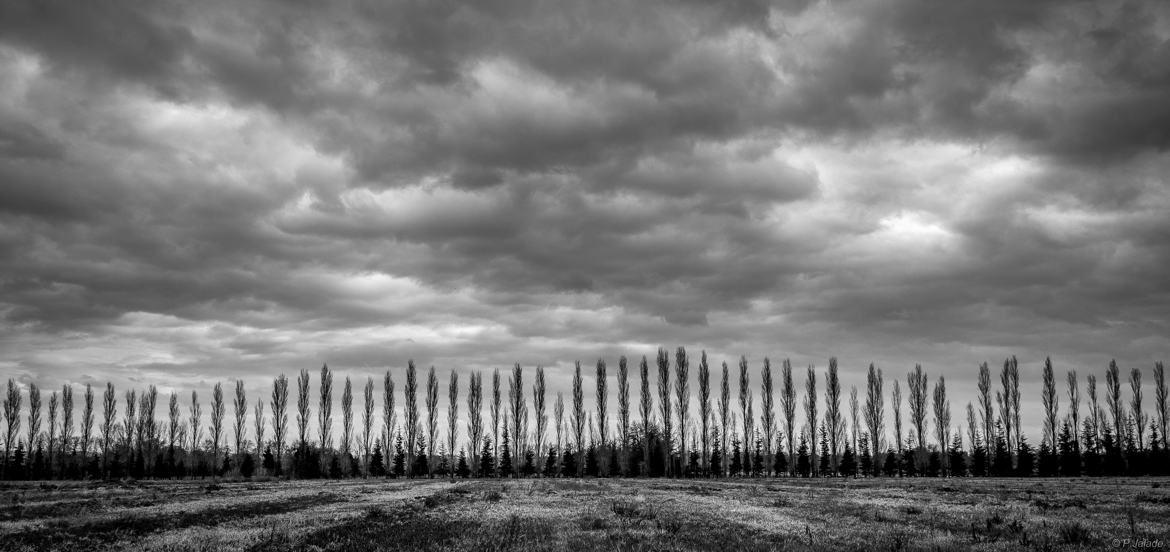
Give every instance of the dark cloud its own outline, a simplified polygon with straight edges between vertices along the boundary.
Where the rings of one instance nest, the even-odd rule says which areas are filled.
[[[523,0],[352,2],[143,3],[7,2],[0,5],[0,275],[0,322],[7,369],[23,380],[208,382],[245,373],[254,378],[324,362],[361,374],[416,358],[422,364],[475,369],[521,363],[549,365],[558,387],[574,359],[649,354],[661,343],[687,343],[725,359],[792,356],[799,366],[838,354],[853,378],[873,359],[896,372],[918,360],[951,377],[960,396],[976,363],[1018,353],[1030,359],[1065,354],[1067,366],[1097,369],[1110,354],[1136,365],[1165,354],[1170,298],[1162,269],[1170,259],[1166,146],[1170,137],[1170,9],[1158,2],[832,2],[682,1],[551,3]]]

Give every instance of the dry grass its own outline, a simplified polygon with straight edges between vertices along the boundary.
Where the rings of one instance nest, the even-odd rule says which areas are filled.
[[[0,550],[78,549],[181,550],[979,550],[1096,550],[1118,539],[1170,539],[1170,491],[1164,480],[1138,479],[1086,480],[778,480],[696,481],[636,480],[407,481],[367,480],[295,482],[183,482],[16,484],[0,486]]]

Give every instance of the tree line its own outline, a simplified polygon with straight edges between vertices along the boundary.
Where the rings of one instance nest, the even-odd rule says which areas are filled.
[[[446,429],[441,433],[440,382],[432,366],[423,380],[413,361],[408,361],[402,386],[402,421],[396,408],[397,383],[389,370],[378,387],[370,376],[359,391],[356,421],[354,383],[346,376],[340,396],[341,435],[334,439],[334,374],[326,364],[319,373],[317,397],[310,394],[311,373],[301,370],[292,389],[285,374],[274,378],[270,394],[250,402],[240,380],[229,398],[217,382],[207,403],[194,390],[186,402],[172,392],[160,418],[157,387],[117,392],[109,382],[99,398],[88,383],[81,397],[81,418],[75,427],[73,386],[49,393],[46,420],[41,389],[30,383],[26,410],[22,389],[10,378],[2,407],[6,425],[2,479],[189,478],[259,475],[290,478],[393,477],[592,477],[1099,476],[1170,474],[1170,455],[1166,435],[1168,408],[1164,367],[1160,361],[1153,366],[1153,417],[1144,410],[1142,370],[1129,371],[1129,403],[1122,398],[1123,375],[1115,360],[1107,366],[1101,395],[1095,374],[1085,377],[1086,402],[1077,372],[1069,371],[1060,390],[1051,360],[1046,358],[1042,373],[1043,430],[1039,447],[1031,445],[1021,428],[1018,359],[1005,358],[995,386],[989,364],[979,364],[976,401],[966,403],[966,421],[953,423],[944,376],[931,380],[919,364],[902,379],[894,378],[889,395],[893,428],[887,428],[886,385],[882,370],[870,363],[862,396],[853,386],[844,400],[835,357],[823,374],[823,407],[816,368],[808,366],[800,403],[791,363],[784,359],[776,375],[767,357],[759,370],[760,414],[756,415],[752,371],[743,356],[734,372],[725,361],[714,375],[704,351],[697,362],[697,419],[692,419],[690,357],[682,346],[672,355],[660,347],[652,367],[645,355],[635,368],[622,356],[617,363],[617,420],[610,419],[608,365],[601,359],[595,365],[594,409],[586,409],[581,363],[575,363],[569,402],[558,391],[549,413],[544,367],[536,367],[532,388],[526,389],[523,367],[514,364],[509,375],[493,370],[485,402],[483,373],[471,373],[462,389],[458,372],[452,371],[447,386]],[[210,423],[204,427],[203,406],[209,407]],[[463,428],[459,412],[463,400],[467,409]],[[379,390],[382,396],[380,412],[374,401]],[[732,401],[733,380],[737,385],[737,402]]]

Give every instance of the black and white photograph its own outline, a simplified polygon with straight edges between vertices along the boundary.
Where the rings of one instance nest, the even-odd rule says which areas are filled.
[[[1147,0],[0,0],[0,551],[1156,551],[1170,551],[1170,411],[1164,362],[1170,359],[1170,1]]]

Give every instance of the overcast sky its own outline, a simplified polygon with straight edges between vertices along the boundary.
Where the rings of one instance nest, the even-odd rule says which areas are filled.
[[[243,378],[254,394],[277,374],[329,365],[342,377],[402,373],[408,358],[445,373],[544,364],[554,391],[567,390],[572,362],[639,358],[662,346],[706,350],[715,364],[747,355],[756,383],[763,356],[824,370],[830,355],[839,357],[845,386],[862,386],[868,362],[901,379],[918,362],[931,377],[946,375],[956,423],[973,394],[977,363],[1020,357],[1026,426],[1038,429],[1040,366],[1050,354],[1057,369],[1102,374],[1110,358],[1147,372],[1170,353],[1170,2],[1025,1],[538,1],[134,2],[13,1],[0,5],[0,374],[47,388],[90,382],[208,393],[212,384]]]

